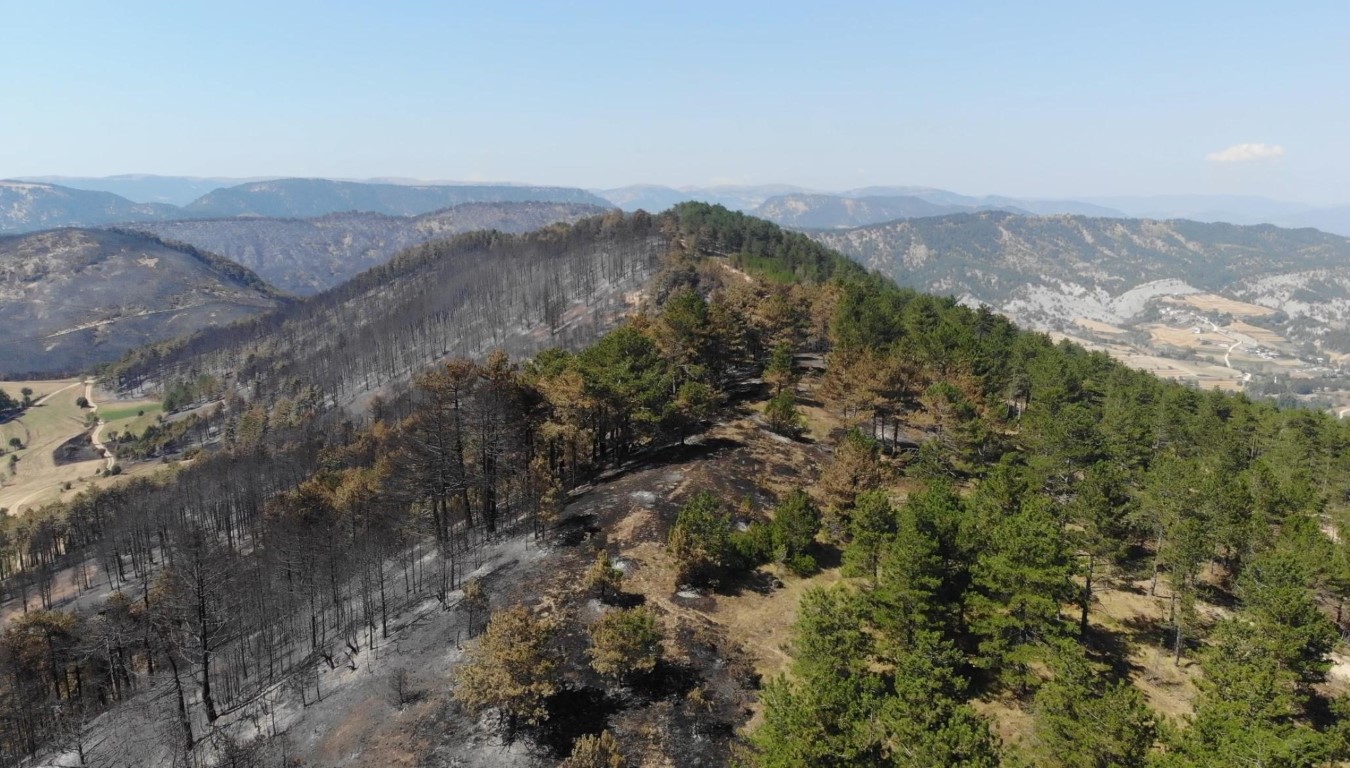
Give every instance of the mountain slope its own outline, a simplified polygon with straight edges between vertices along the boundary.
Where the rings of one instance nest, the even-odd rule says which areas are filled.
[[[174,215],[177,209],[172,206],[135,203],[112,193],[75,189],[49,184],[0,180],[0,232],[25,232],[65,226],[95,226],[115,222],[148,220]]]
[[[184,220],[137,224],[133,228],[223,255],[253,270],[275,286],[298,295],[311,295],[332,287],[365,270],[385,262],[397,252],[417,244],[473,230],[496,230],[515,234],[603,213],[607,209],[587,204],[526,202],[522,203],[468,203],[416,217],[400,217],[374,213],[331,214],[313,219],[243,218]]]
[[[656,271],[670,244],[654,216],[612,213],[521,235],[479,231],[416,246],[330,290],[247,322],[133,352],[108,371],[119,388],[194,379],[203,372],[233,380],[264,396],[307,383],[338,403],[354,402],[448,355],[477,355],[498,347],[518,355],[595,338],[630,308],[635,294]]]
[[[81,371],[96,363],[111,361],[133,347],[248,317],[281,305],[286,299],[246,268],[196,249],[168,244],[146,235],[102,230],[64,229],[0,238],[0,325],[8,334],[0,339],[0,377]]]
[[[573,188],[494,185],[419,186],[392,184],[373,184],[315,179],[281,179],[273,181],[254,182],[212,191],[184,207],[185,215],[197,217],[259,216],[274,217],[314,217],[336,212],[359,211],[401,216],[418,215],[468,202],[552,202],[583,203],[608,207],[606,201],[582,190]]]
[[[1093,218],[1073,216],[1029,217],[989,212],[900,221],[848,230],[812,232],[814,238],[907,285],[989,304],[1024,322],[1048,328],[1082,316],[1108,323],[1124,322],[1145,309],[1151,297],[1205,290],[1311,319],[1326,329],[1346,329],[1350,316],[1350,240],[1310,229],[1288,230],[1268,225],[1244,226],[1192,222]],[[1294,338],[1301,335],[1296,329],[1287,329]],[[1312,335],[1326,337],[1326,330]]]

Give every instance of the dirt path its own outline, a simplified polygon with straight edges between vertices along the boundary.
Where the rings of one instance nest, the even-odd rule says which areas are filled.
[[[1209,324],[1214,332],[1227,338],[1232,340],[1232,344],[1226,349],[1223,361],[1225,366],[1231,370],[1237,370],[1231,363],[1230,356],[1232,352],[1244,343],[1240,340],[1235,338],[1233,334],[1221,328],[1208,318],[1202,318]],[[1243,372],[1243,384],[1251,380],[1251,373],[1247,372]]]
[[[96,426],[91,435],[91,441],[94,448],[101,453],[106,462],[106,470],[111,471],[116,463],[116,458],[101,440],[101,435],[106,423],[100,416],[97,421]],[[93,389],[94,379],[88,379],[84,382],[85,390],[85,398],[88,403],[91,412],[97,415],[98,407],[93,398]]]
[[[43,405],[51,398],[60,393],[80,385],[80,382],[73,382],[73,383],[49,393],[33,403],[33,407]]]

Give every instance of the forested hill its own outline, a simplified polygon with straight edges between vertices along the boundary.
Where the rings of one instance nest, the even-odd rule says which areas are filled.
[[[337,401],[348,402],[400,380],[448,355],[476,355],[498,347],[521,355],[549,346],[583,342],[613,324],[655,271],[669,246],[656,220],[644,214],[622,216],[618,212],[520,235],[478,231],[416,246],[339,286],[255,320],[136,351],[110,369],[111,378],[122,388],[229,375],[239,387],[270,395],[311,385]]]
[[[998,211],[906,220],[846,230],[812,232],[813,238],[904,284],[919,289],[983,302],[1023,322],[1049,326],[1085,317],[1108,323],[1123,322],[1143,310],[1149,298],[1156,294],[1200,289],[1283,311],[1289,318],[1310,317],[1323,326],[1344,329],[1350,321],[1350,239],[1309,229],[1283,229],[1268,225],[1245,226],[1177,220],[1160,221],[1069,216],[1026,217]],[[1285,335],[1308,341],[1296,328]]]
[[[530,231],[558,222],[570,222],[604,213],[608,209],[585,203],[516,202],[472,203],[411,217],[371,213],[336,213],[309,219],[248,217],[180,220],[139,223],[129,227],[225,256],[255,271],[272,284],[295,295],[306,296],[331,288],[367,269],[388,261],[395,253],[424,242],[476,230],[496,230],[513,234]]]
[[[150,235],[99,230],[64,229],[0,238],[0,319],[7,332],[0,340],[0,377],[80,372],[95,364],[115,360],[129,349],[252,316],[283,305],[285,297],[246,268],[193,247],[166,243]]]
[[[97,226],[110,223],[156,219],[171,215],[178,210],[174,205],[136,203],[112,193],[77,189],[44,183],[0,180],[0,233],[32,231],[51,228],[79,226]]]
[[[360,211],[400,216],[418,215],[469,202],[528,202],[577,203],[609,207],[608,201],[582,190],[573,188],[502,185],[410,185],[336,181],[324,179],[281,179],[247,183],[210,192],[184,207],[183,214],[194,218],[211,217],[254,216],[290,218],[315,217],[335,212]]]
[[[1019,329],[998,314],[899,287],[799,234],[720,208],[688,203],[660,216],[608,216],[525,236],[473,235],[417,249],[223,346],[193,350],[199,360],[240,354],[241,381],[272,382],[260,369],[339,382],[332,359],[369,376],[439,350],[433,300],[399,278],[443,278],[436,265],[490,263],[482,301],[548,309],[545,275],[580,303],[589,284],[615,283],[663,261],[639,307],[588,346],[446,361],[415,375],[410,392],[356,420],[314,398],[226,397],[191,434],[219,436],[215,447],[176,472],[73,499],[3,526],[12,622],[0,641],[0,739],[11,764],[57,746],[96,764],[180,765],[201,762],[329,764],[358,748],[367,763],[541,766],[661,765],[1198,768],[1239,765],[1315,768],[1350,760],[1350,679],[1335,665],[1350,585],[1350,426],[1330,417],[1168,383],[1080,347]],[[330,342],[315,307],[373,332],[367,339],[406,351],[406,358]],[[539,320],[536,308],[510,316],[470,312],[456,320],[472,329]],[[161,360],[184,366],[193,357],[168,349]]]

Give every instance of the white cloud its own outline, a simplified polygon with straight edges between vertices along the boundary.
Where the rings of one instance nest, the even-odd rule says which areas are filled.
[[[1224,163],[1245,162],[1259,160],[1278,158],[1285,154],[1284,146],[1261,143],[1240,143],[1228,147],[1222,150],[1208,154],[1206,159],[1212,162]]]

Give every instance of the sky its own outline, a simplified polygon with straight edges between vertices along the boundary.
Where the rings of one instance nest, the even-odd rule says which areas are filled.
[[[629,0],[625,2],[287,2],[0,1],[0,177],[153,173],[165,175],[379,177],[523,182],[601,188],[640,183],[679,185],[784,183],[833,190],[873,185],[934,186],[966,193],[1050,197],[1173,194],[1252,194],[1311,203],[1350,203],[1350,0],[1334,2],[848,2]]]

